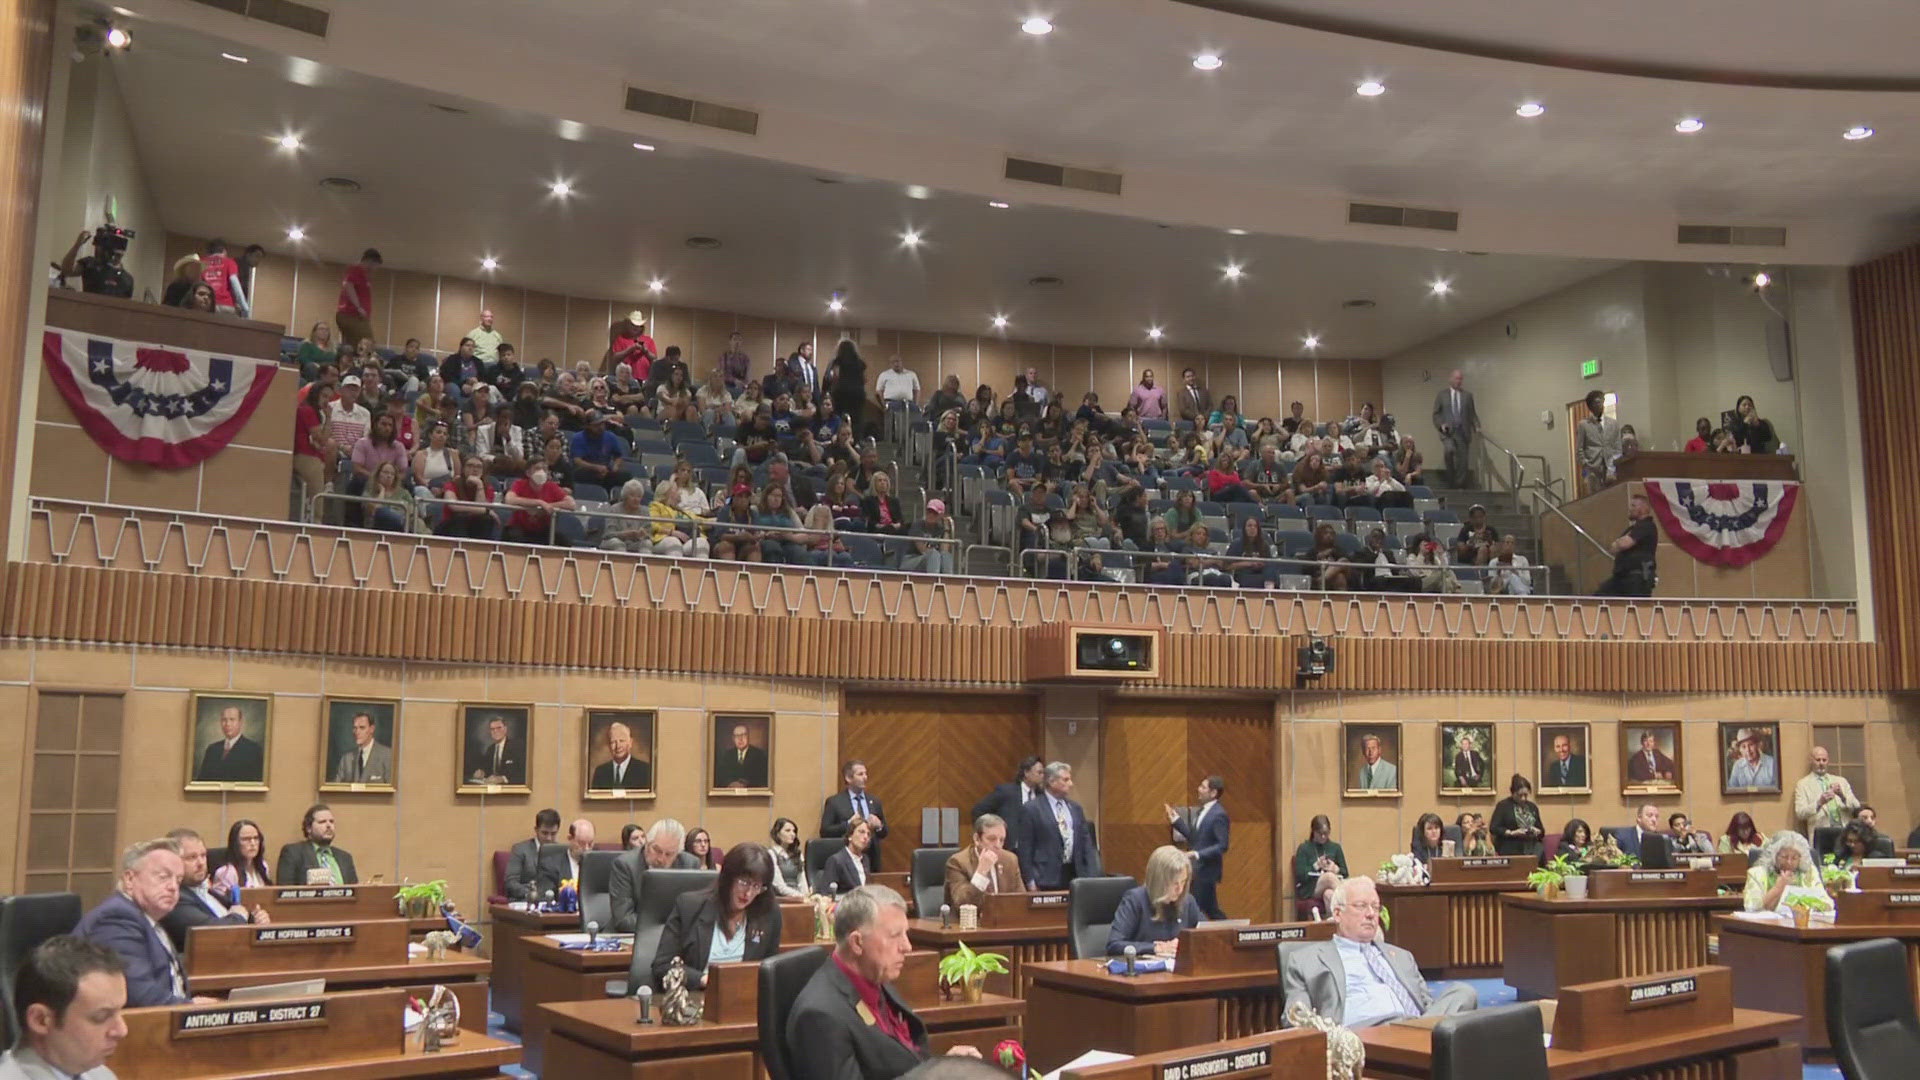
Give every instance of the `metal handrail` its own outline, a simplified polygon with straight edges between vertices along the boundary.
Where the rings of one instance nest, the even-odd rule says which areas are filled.
[[[1510,491],[1517,497],[1524,493],[1537,493],[1534,500],[1537,516],[1541,507],[1557,516],[1605,557],[1612,558],[1613,554],[1610,548],[1567,515],[1549,495],[1550,489],[1544,480],[1529,484],[1526,477],[1526,466],[1520,461],[1521,456],[1509,450],[1483,430],[1479,432],[1480,440],[1507,455],[1510,465]],[[1538,455],[1524,455],[1542,460],[1543,474],[1546,470],[1546,459]]]
[[[766,533],[790,534],[793,539],[811,541],[823,532],[835,543],[843,536],[862,536],[878,542],[919,543],[931,545],[960,545],[959,537],[947,538],[869,533],[864,531],[839,529],[831,524],[824,530],[806,528],[733,523],[716,518],[694,517],[664,517],[641,513],[629,513],[614,505],[602,507],[552,511],[549,515],[556,518],[560,513],[584,517],[617,518],[651,524],[666,522],[679,527],[728,529]],[[550,541],[553,535],[550,522]]]
[[[1021,550],[1016,565],[1016,572],[1026,571],[1030,555],[1036,567],[1041,556],[1064,556],[1076,560],[1089,556],[1121,556],[1131,560],[1167,557],[1178,559],[1201,559],[1225,564],[1251,562],[1282,567],[1286,573],[1305,575],[1308,568],[1318,566],[1334,566],[1365,570],[1382,570],[1378,562],[1347,559],[1323,560],[1302,556],[1252,556],[1208,551],[1203,553],[1147,552],[1121,547],[1096,547],[1076,545],[1066,548],[1029,548]],[[1411,577],[1433,567],[1417,563],[1395,562],[1392,569]],[[1551,568],[1543,565],[1530,565],[1526,567],[1507,567],[1504,572],[1523,571],[1531,581],[1537,575],[1546,576]],[[1456,572],[1486,572],[1496,567],[1448,563],[1439,565]],[[1550,595],[1536,586],[1528,595]]]

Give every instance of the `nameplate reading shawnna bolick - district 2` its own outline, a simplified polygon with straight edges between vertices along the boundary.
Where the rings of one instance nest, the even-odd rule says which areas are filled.
[[[1162,1080],[1201,1080],[1264,1068],[1270,1065],[1271,1055],[1270,1047],[1260,1047],[1221,1053],[1164,1064],[1159,1074]]]
[[[320,925],[285,927],[257,927],[254,932],[254,941],[261,944],[284,943],[306,943],[328,941],[347,941],[355,937],[355,927],[351,924],[337,925]]]
[[[241,1006],[185,1011],[175,1015],[175,1035],[216,1034],[288,1026],[306,1026],[325,1022],[326,1004],[324,1000],[283,1002],[253,1006]]]
[[[1287,941],[1304,940],[1308,931],[1305,927],[1294,926],[1290,927],[1270,927],[1255,929],[1237,930],[1234,943],[1236,947],[1248,947]]]
[[[1064,893],[1043,893],[1030,895],[1030,908],[1038,908],[1058,906],[1065,906],[1069,896]]]
[[[1653,882],[1671,882],[1686,881],[1689,872],[1685,870],[1656,870],[1654,871],[1630,871],[1629,881],[1634,883]]]
[[[1628,987],[1628,1008],[1667,1003],[1694,997],[1698,991],[1697,978],[1693,976],[1680,977],[1635,984]]]

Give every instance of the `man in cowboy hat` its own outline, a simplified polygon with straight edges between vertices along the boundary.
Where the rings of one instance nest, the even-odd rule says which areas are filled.
[[[634,380],[644,382],[650,373],[653,361],[659,356],[656,342],[645,332],[647,317],[643,311],[636,309],[629,312],[623,320],[614,323],[610,328],[610,345],[603,364],[606,373],[611,374],[618,365],[624,363],[630,366]]]
[[[1766,737],[1765,729],[1751,727],[1737,729],[1735,744],[1737,756],[1730,769],[1727,784],[1727,789],[1778,789],[1780,782],[1776,759],[1771,755],[1763,753],[1763,742]]]

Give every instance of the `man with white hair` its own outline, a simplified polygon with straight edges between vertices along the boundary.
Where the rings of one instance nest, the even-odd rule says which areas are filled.
[[[1794,815],[1802,822],[1809,836],[1818,827],[1842,827],[1851,815],[1861,804],[1846,778],[1829,772],[1830,754],[1824,746],[1815,746],[1810,753],[1810,772],[1799,779],[1794,788]]]
[[[158,924],[177,904],[184,867],[177,844],[167,838],[130,844],[121,857],[119,888],[82,918],[73,933],[118,954],[125,965],[128,1007],[188,1003],[184,963]]]
[[[612,790],[645,791],[653,789],[650,763],[636,760],[632,755],[634,742],[630,727],[622,722],[614,722],[607,728],[607,739],[611,759],[595,768],[589,787],[594,790]]]
[[[593,851],[596,837],[593,822],[583,818],[569,823],[566,846],[552,845],[543,847],[539,856],[535,888],[537,897],[544,897],[550,892],[557,893],[561,882],[571,880],[578,884],[581,880],[581,869],[586,853]]]
[[[1330,892],[1329,904],[1336,926],[1333,940],[1299,946],[1288,953],[1282,969],[1282,987],[1287,1011],[1298,1001],[1349,1028],[1378,1025],[1402,1018],[1460,1013],[1477,1009],[1477,996],[1470,985],[1455,983],[1436,996],[1430,992],[1411,953],[1381,940],[1380,903],[1375,885],[1369,876],[1348,878]]]
[[[904,1075],[929,1056],[927,1028],[892,988],[912,947],[907,934],[908,921],[904,899],[884,886],[866,885],[841,896],[834,914],[835,949],[796,997],[784,1034],[793,1080],[835,1080],[852,1075],[867,1080],[887,1080]],[[980,1057],[978,1049],[963,1045],[949,1050],[950,1055]]]
[[[651,869],[699,869],[698,860],[684,850],[687,829],[674,818],[662,818],[648,829],[643,845],[638,849],[621,853],[614,861],[610,872],[609,895],[613,921],[612,933],[633,933],[636,927],[638,906],[646,872]]]

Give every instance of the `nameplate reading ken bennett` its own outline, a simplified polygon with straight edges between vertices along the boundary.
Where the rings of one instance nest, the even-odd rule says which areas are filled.
[[[1163,1080],[1200,1080],[1267,1068],[1270,1064],[1270,1047],[1262,1047],[1226,1052],[1169,1063],[1162,1066],[1159,1076]]]
[[[1695,997],[1698,989],[1697,977],[1686,976],[1629,985],[1627,1005],[1630,1008],[1670,1003]]]
[[[279,927],[262,927],[254,929],[254,943],[261,944],[329,942],[351,940],[355,935],[355,926],[351,924],[337,925],[318,925]]]
[[[306,1001],[192,1010],[175,1014],[174,1036],[208,1035],[286,1027],[324,1026],[327,1003],[323,1000]]]
[[[1633,883],[1652,882],[1673,882],[1686,880],[1689,872],[1685,870],[1656,870],[1654,871],[1630,871],[1629,881]]]
[[[1031,908],[1040,908],[1058,906],[1065,906],[1069,898],[1067,893],[1038,893],[1030,895],[1029,904]]]
[[[1270,927],[1236,931],[1234,947],[1250,947],[1286,941],[1304,940],[1308,929],[1302,925],[1290,927]]]
[[[353,900],[356,895],[355,889],[349,886],[337,886],[335,887],[309,887],[283,888],[277,891],[276,899],[280,901],[314,901]]]

